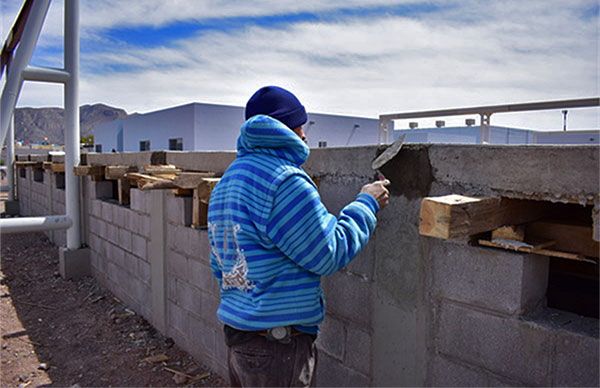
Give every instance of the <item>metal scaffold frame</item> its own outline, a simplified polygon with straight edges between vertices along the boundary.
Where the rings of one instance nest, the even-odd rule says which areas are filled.
[[[389,143],[389,133],[394,130],[393,125],[393,120],[452,116],[471,115],[476,114],[480,116],[480,138],[482,143],[489,143],[490,135],[490,122],[492,114],[559,109],[570,108],[597,107],[600,105],[600,98],[595,97],[591,98],[523,103],[472,107],[449,109],[387,114],[383,114],[379,116],[379,144],[385,144]]]
[[[80,161],[79,86],[79,0],[64,0],[64,69],[34,67],[29,64],[50,5],[50,0],[26,0],[2,50],[2,71],[6,67],[6,82],[0,99],[0,145],[7,141],[7,150],[9,169],[10,199],[14,198],[14,130],[13,115],[24,81],[36,81],[64,84],[65,134],[65,171],[66,215],[39,217],[28,217],[0,220],[0,232],[5,233],[67,229],[67,250],[74,250],[81,247],[80,214],[80,192],[79,177],[74,175],[74,168]]]

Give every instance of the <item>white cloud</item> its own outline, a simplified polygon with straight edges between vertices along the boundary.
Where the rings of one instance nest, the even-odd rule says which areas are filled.
[[[284,29],[252,27],[228,33],[216,32],[206,33],[176,42],[169,46],[151,49],[116,48],[113,52],[99,54],[83,62],[130,66],[135,70],[115,73],[82,73],[81,92],[82,103],[104,102],[133,111],[146,111],[197,101],[243,105],[253,90],[265,84],[277,84],[292,89],[311,111],[369,116],[374,117],[382,113],[518,102],[598,96],[598,32],[595,18],[581,18],[581,7],[595,2],[575,0],[566,4],[556,1],[514,1],[492,2],[464,1],[449,10],[415,18],[393,16],[347,19],[338,22],[304,23],[292,24]],[[561,124],[560,111],[522,115],[495,115],[491,123],[540,128],[558,128]],[[569,121],[571,126],[598,127],[598,109],[570,110]],[[156,11],[146,10],[148,23],[162,23],[178,16],[160,2]],[[239,2],[225,2],[226,9],[209,9],[206,13],[240,14],[265,11],[267,2],[260,2],[256,9],[241,5],[229,10],[226,5]],[[35,85],[23,94],[22,105],[37,105],[41,86]],[[113,14],[124,20],[129,12],[114,5]],[[274,2],[273,14],[284,5],[289,13],[292,2]],[[325,7],[325,2],[297,2],[305,7]],[[100,26],[105,11],[101,8],[94,14]],[[215,2],[185,2],[178,12],[188,6]],[[145,3],[134,2],[132,8],[146,7]],[[83,2],[88,7],[96,3]]]

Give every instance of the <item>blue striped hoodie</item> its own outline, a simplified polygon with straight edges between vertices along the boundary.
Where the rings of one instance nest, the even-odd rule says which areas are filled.
[[[269,116],[257,115],[244,122],[237,144],[237,158],[229,167],[211,194],[208,215],[208,230],[211,247],[211,267],[220,285],[221,299],[217,314],[220,321],[237,329],[250,331],[290,325],[308,333],[316,333],[324,317],[324,304],[320,276],[332,274],[347,265],[367,243],[376,225],[376,212],[380,209],[377,201],[369,194],[361,194],[341,211],[337,218],[328,212],[322,203],[316,187],[310,178],[300,167],[308,158],[309,148],[291,129]]]

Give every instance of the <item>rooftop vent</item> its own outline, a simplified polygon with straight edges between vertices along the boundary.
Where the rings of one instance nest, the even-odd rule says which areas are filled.
[[[435,123],[436,127],[439,128],[444,127],[445,125],[445,121],[441,120],[437,120]]]
[[[418,128],[418,122],[409,122],[409,127],[410,129],[414,129]]]
[[[471,119],[467,119],[466,118],[465,123],[467,126],[471,126],[475,125],[475,119],[469,118]]]

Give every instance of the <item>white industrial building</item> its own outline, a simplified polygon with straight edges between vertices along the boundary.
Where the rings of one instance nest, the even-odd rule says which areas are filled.
[[[490,133],[489,144],[589,144],[597,145],[600,144],[600,130],[595,130],[547,131],[538,131],[527,129],[523,129],[495,126],[489,126]],[[406,136],[404,142],[411,143],[446,143],[477,144],[481,142],[481,131],[479,126],[475,125],[474,126],[454,127],[440,127],[417,129],[418,128],[406,129],[394,129],[392,137],[393,141],[397,139],[402,135]]]
[[[97,126],[94,131],[96,152],[159,150],[235,150],[240,128],[244,121],[244,107],[201,103],[193,103],[143,114],[135,114],[125,118]],[[308,122],[303,126],[308,139],[308,145],[312,148],[378,144],[378,119],[312,113],[308,113]]]

